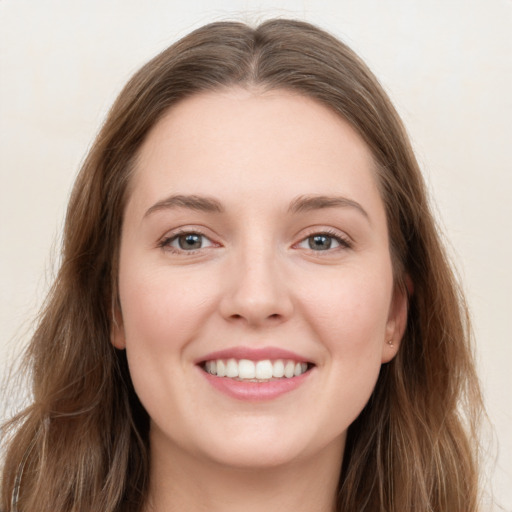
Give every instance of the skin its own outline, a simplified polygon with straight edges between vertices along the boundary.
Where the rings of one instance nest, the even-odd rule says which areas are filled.
[[[406,322],[406,299],[394,286],[384,205],[378,191],[370,150],[349,124],[316,101],[291,92],[230,89],[220,92],[199,94],[179,103],[154,127],[141,148],[125,214],[120,251],[119,289],[121,306],[111,340],[117,348],[126,349],[134,386],[151,419],[151,487],[147,511],[191,510],[228,511],[276,510],[333,511],[347,428],[363,409],[374,388],[381,365],[395,356]],[[301,386],[272,400],[244,401],[222,394],[210,384],[196,362],[211,352],[240,346],[258,348],[271,346],[293,351],[315,365]],[[166,197],[177,195],[206,197],[219,203],[222,212],[165,204]],[[351,202],[328,206],[308,203],[310,207],[295,212],[292,205],[305,196],[340,196]],[[178,231],[200,233],[199,248],[191,251],[179,247]],[[311,236],[321,233],[332,248],[320,251]]]

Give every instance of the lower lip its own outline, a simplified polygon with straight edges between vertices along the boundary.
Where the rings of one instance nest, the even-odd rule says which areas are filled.
[[[290,378],[283,378],[265,382],[258,382],[240,381],[229,378],[212,375],[199,368],[199,369],[209,383],[217,390],[229,396],[238,400],[249,401],[268,401],[276,398],[294,390],[301,386],[311,376],[312,368],[299,376]]]

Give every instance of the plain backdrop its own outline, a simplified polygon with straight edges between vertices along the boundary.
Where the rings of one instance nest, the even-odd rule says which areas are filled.
[[[256,23],[270,17],[293,17],[311,21],[339,36],[363,57],[384,85],[406,123],[423,170],[454,261],[466,291],[473,316],[479,369],[493,431],[483,438],[490,454],[486,476],[504,510],[512,511],[512,326],[512,0],[318,0],[304,1],[184,0],[87,0],[0,0],[0,379],[6,377],[8,367],[25,345],[32,329],[32,321],[54,276],[65,207],[75,174],[112,101],[130,76],[148,59],[191,30],[210,21],[234,19]],[[5,395],[0,418],[20,406]]]

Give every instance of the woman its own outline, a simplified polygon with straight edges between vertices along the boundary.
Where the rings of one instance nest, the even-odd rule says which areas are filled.
[[[478,480],[474,445],[480,397],[469,345],[469,328],[465,305],[448,264],[429,208],[421,175],[400,119],[373,75],[349,48],[319,29],[300,21],[274,20],[253,29],[238,23],[217,23],[199,29],[157,56],[136,74],[118,97],[79,175],[68,207],[61,268],[28,353],[33,375],[34,404],[13,420],[4,469],[2,507],[6,511],[85,511],[250,510],[381,511],[426,510],[463,512],[478,510]]]

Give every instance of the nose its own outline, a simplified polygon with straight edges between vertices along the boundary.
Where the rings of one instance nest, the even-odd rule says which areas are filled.
[[[290,291],[291,287],[284,274],[279,259],[274,252],[269,250],[247,251],[243,254],[235,255],[229,269],[229,275],[225,275],[226,285],[220,304],[220,312],[225,319],[231,322],[237,322],[256,327],[284,322],[293,315],[293,303]]]

